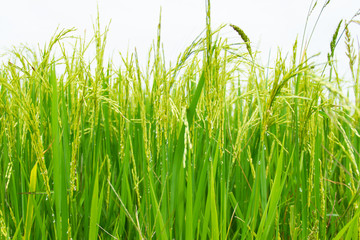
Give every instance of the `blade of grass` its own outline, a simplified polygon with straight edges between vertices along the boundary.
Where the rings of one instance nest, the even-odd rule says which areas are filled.
[[[24,230],[24,239],[30,239],[31,234],[31,230],[33,223],[34,219],[33,215],[34,211],[35,206],[36,208],[35,195],[30,193],[35,193],[36,189],[37,179],[37,161],[31,171],[30,177],[29,192],[27,206],[26,210],[26,214]]]
[[[68,224],[67,193],[66,184],[65,167],[65,163],[63,159],[63,155],[60,149],[59,122],[58,107],[58,100],[57,81],[55,71],[55,67],[56,66],[52,65],[50,72],[49,80],[52,87],[51,112],[51,124],[53,140],[52,151],[53,151],[54,175],[54,191],[56,214],[56,223],[57,235],[59,239],[67,239]]]

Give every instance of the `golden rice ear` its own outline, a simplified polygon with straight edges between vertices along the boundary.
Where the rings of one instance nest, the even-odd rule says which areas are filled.
[[[232,24],[230,24],[230,25],[240,36],[245,43],[248,51],[251,56],[252,56],[252,53],[250,44],[250,40],[246,34],[245,34],[243,30],[239,28],[239,27]]]

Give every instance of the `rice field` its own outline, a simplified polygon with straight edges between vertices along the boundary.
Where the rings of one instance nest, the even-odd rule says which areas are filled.
[[[88,42],[78,36],[71,30],[59,30],[43,49],[17,48],[8,54],[8,61],[0,67],[0,239],[359,239],[360,227],[360,171],[360,124],[360,54],[347,25],[360,23],[357,19],[359,12],[348,22],[340,22],[329,45],[328,61],[324,64],[317,57],[307,56],[305,40],[294,41],[293,51],[286,55],[279,52],[276,61],[267,66],[258,65],[256,50],[251,48],[250,39],[240,27],[224,25],[215,30],[211,28],[210,5],[208,0],[205,30],[179,56],[177,62],[171,65],[165,61],[161,45],[161,18],[158,27],[158,36],[149,52],[148,64],[141,67],[136,53],[122,55],[121,66],[114,66],[104,54],[108,29],[102,30],[98,18],[94,30],[94,38]],[[338,41],[346,41],[350,79],[340,79],[335,63],[334,54]],[[220,34],[224,28],[239,32],[238,43],[231,43]],[[95,45],[96,51],[91,60],[86,60],[85,53]],[[72,48],[64,47],[67,42],[72,42]],[[348,83],[352,88],[343,88]]]

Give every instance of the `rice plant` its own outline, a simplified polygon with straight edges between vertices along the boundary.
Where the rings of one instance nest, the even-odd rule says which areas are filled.
[[[0,67],[0,226],[2,239],[273,239],[358,239],[360,230],[359,131],[360,87],[359,83],[360,67],[359,49],[355,47],[348,25],[357,23],[356,16],[349,22],[341,23],[334,36],[326,66],[316,63],[319,59],[306,55],[307,43],[302,42],[299,52],[296,40],[290,57],[286,57],[280,52],[272,67],[263,67],[257,63],[257,56],[248,37],[240,27],[230,25],[240,34],[238,44],[233,44],[221,36],[221,30],[231,27],[226,24],[215,30],[211,29],[210,4],[209,0],[207,6],[206,30],[181,53],[173,66],[165,62],[161,46],[161,18],[158,27],[158,36],[149,53],[148,65],[142,68],[136,53],[122,55],[121,66],[114,66],[104,55],[108,28],[101,30],[99,17],[96,22],[94,37],[90,42],[75,36],[72,29],[58,31],[43,49],[17,48],[8,54],[9,61]],[[350,100],[342,87],[346,80],[338,76],[334,58],[335,42],[343,39],[338,31],[345,33],[354,100]],[[93,45],[97,48],[93,60],[87,61],[84,56],[88,48]],[[71,48],[64,46],[69,41],[73,43]]]

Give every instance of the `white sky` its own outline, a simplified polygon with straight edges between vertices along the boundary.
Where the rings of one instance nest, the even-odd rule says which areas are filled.
[[[111,21],[107,44],[107,55],[116,58],[120,50],[124,55],[127,51],[132,52],[136,46],[140,58],[147,57],[147,52],[156,37],[160,9],[162,5],[162,40],[168,60],[175,61],[177,55],[184,50],[205,27],[205,0],[84,0],[64,0],[60,1],[48,0],[10,0],[1,2],[0,25],[0,55],[13,46],[18,46],[23,43],[35,48],[39,42],[41,47],[52,37],[57,27],[64,28],[78,28],[77,35],[83,35],[85,28],[88,41],[93,33],[92,25],[96,18],[97,4],[99,5],[101,23],[103,27]],[[211,0],[212,29],[217,28],[220,24],[232,23],[243,29],[252,42],[252,46],[262,52],[262,59],[266,64],[270,49],[272,56],[276,55],[277,47],[281,48],[284,55],[291,50],[297,34],[301,40],[308,9],[312,0]],[[317,62],[325,61],[331,39],[338,23],[342,19],[350,19],[360,7],[360,0],[332,0],[325,9],[310,44],[310,53],[322,52],[323,54]],[[242,42],[240,38],[228,25],[221,33],[232,41],[237,42]],[[312,28],[324,1],[319,0],[316,10],[310,19],[308,34]],[[336,53],[339,60],[346,62],[341,65],[346,66],[347,61],[344,57],[343,40]],[[360,25],[353,24],[351,28],[353,37],[359,36],[360,30]]]

